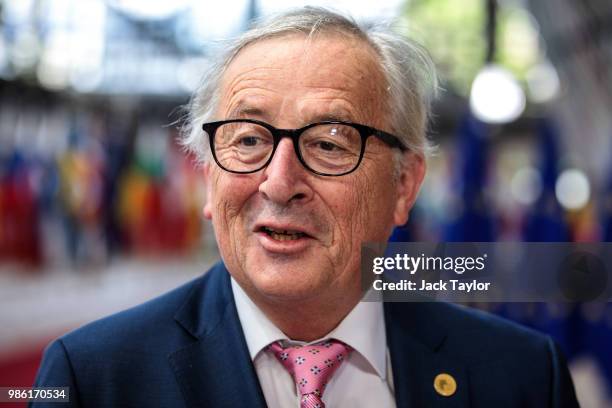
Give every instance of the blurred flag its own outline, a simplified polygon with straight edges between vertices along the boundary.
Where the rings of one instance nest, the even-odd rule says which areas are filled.
[[[612,303],[583,304],[581,308],[580,318],[582,318],[583,326],[580,331],[581,337],[581,353],[588,356],[596,361],[600,370],[604,375],[606,379],[608,387],[608,393],[612,396],[612,351],[611,347],[612,343]]]
[[[531,209],[526,213],[523,233],[524,241],[531,242],[565,242],[569,240],[570,236],[563,212],[555,196],[555,186],[559,172],[558,170],[559,150],[558,146],[559,136],[556,126],[550,119],[544,118],[538,125],[538,144],[539,168],[542,184],[542,193]]]
[[[590,355],[599,363],[598,365],[605,376],[607,381],[609,394],[612,396],[612,304],[610,302],[603,304],[588,304],[583,306],[581,310],[581,316],[584,322],[583,339],[582,343],[583,347],[583,352]],[[606,187],[604,191],[602,211],[602,241],[607,242],[612,242],[612,163],[611,163]],[[608,282],[609,287],[612,282]]]
[[[604,192],[602,209],[603,215],[602,213],[603,223],[602,240],[606,242],[612,242],[612,164],[611,162],[609,171],[607,187]],[[612,150],[612,143],[610,143],[611,147],[610,150]]]
[[[34,265],[40,264],[42,257],[39,235],[39,221],[36,197],[32,187],[31,173],[29,165],[24,154],[15,148],[9,155],[0,177],[0,208],[2,212],[0,219],[0,258],[4,258]]]
[[[451,209],[455,218],[448,223],[444,232],[445,241],[459,241],[486,242],[495,240],[495,224],[486,195],[486,187],[489,167],[488,154],[489,149],[486,125],[468,113],[462,120],[457,137],[458,146],[457,169],[455,173],[457,177],[453,184],[457,187],[455,192],[460,198],[457,203],[457,208]]]
[[[529,210],[525,214],[523,229],[523,242],[567,242],[570,237],[568,227],[565,221],[563,211],[556,198],[555,187],[559,172],[558,168],[559,154],[559,133],[554,122],[547,118],[542,118],[537,125],[537,145],[538,169],[542,184],[542,190],[540,196]],[[515,320],[549,334],[559,343],[568,357],[572,357],[579,352],[579,341],[582,322],[575,307],[571,305],[558,305],[538,303],[534,304],[508,305],[509,313]]]
[[[103,185],[104,161],[101,148],[97,142],[88,132],[86,119],[72,123],[69,136],[70,145],[69,149],[58,157],[58,164],[60,179],[60,199],[62,204],[66,239],[70,259],[76,264],[84,264],[103,261],[104,256],[102,235],[100,230],[103,199]]]

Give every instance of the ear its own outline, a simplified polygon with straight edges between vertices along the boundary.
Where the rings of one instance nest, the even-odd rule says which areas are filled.
[[[415,202],[422,183],[424,178],[426,167],[425,160],[422,154],[418,154],[411,152],[404,152],[402,161],[400,174],[397,183],[397,199],[394,214],[394,224],[398,226],[404,225],[408,221],[409,213]]]
[[[209,220],[213,219],[212,218],[212,210],[213,206],[212,201],[212,180],[211,167],[209,163],[205,163],[202,170],[203,172],[205,187],[205,200],[203,210],[204,217]]]

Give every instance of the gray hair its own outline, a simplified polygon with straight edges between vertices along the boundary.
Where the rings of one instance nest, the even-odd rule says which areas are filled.
[[[260,22],[230,43],[226,51],[215,60],[204,75],[187,108],[186,118],[182,126],[180,142],[188,152],[193,153],[200,164],[209,160],[209,148],[202,129],[203,123],[213,120],[218,105],[221,80],[228,67],[241,50],[252,44],[267,39],[301,32],[309,37],[323,33],[344,34],[361,40],[370,45],[378,56],[380,65],[387,81],[388,107],[391,131],[395,133],[410,150],[427,157],[432,149],[426,134],[431,108],[431,103],[436,94],[438,83],[434,65],[427,51],[418,44],[392,31],[389,26],[361,26],[350,18],[329,10],[317,7],[305,7],[278,14]]]

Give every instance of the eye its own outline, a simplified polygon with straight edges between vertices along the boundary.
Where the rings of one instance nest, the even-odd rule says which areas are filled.
[[[268,148],[273,142],[271,136],[264,133],[250,130],[245,132],[237,133],[233,136],[232,145],[237,148],[244,149],[255,149]]]
[[[239,139],[238,142],[240,145],[248,147],[253,147],[259,144],[262,142],[260,138],[256,136],[246,136]]]
[[[342,150],[339,146],[335,144],[328,141],[322,141],[318,143],[318,147],[322,150],[327,151]]]

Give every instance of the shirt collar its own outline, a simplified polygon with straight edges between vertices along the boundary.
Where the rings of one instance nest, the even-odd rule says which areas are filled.
[[[324,339],[333,338],[341,341],[350,346],[362,355],[376,371],[380,378],[386,380],[387,375],[386,358],[387,349],[383,307],[382,302],[368,302],[360,301],[335,329],[321,339],[310,343],[315,343]],[[271,322],[268,318],[253,302],[232,277],[231,284],[238,314],[243,330],[251,359],[255,360],[257,356],[266,346],[275,341],[288,339],[286,335]]]

